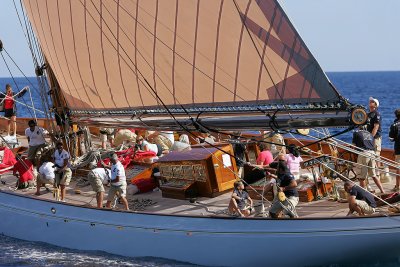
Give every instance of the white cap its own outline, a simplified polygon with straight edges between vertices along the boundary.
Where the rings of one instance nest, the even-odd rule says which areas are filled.
[[[377,108],[378,106],[379,108],[379,101],[376,99],[372,97],[369,97],[369,101],[371,101],[375,102]]]

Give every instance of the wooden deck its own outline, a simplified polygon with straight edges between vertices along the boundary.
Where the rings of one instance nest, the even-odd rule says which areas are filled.
[[[128,195],[127,199],[131,210],[140,212],[175,215],[198,216],[219,216],[223,217],[228,216],[227,212],[227,208],[231,194],[230,192],[224,194],[214,198],[198,198],[194,204],[187,200],[180,200],[168,198],[163,198],[160,191],[153,192],[133,195]],[[347,203],[340,203],[336,201],[331,201],[327,199],[323,199],[306,203],[300,202],[297,207],[297,211],[300,217],[311,218],[323,217],[328,218],[345,216],[347,213]],[[72,204],[80,206],[96,206],[95,194],[90,185],[83,186],[77,185],[78,177],[74,177],[70,185],[67,189],[66,202]],[[34,198],[54,200],[50,185],[48,190],[42,188],[40,196],[35,196],[36,188],[25,189],[21,190],[15,190],[16,177],[11,174],[6,174],[1,177],[0,189],[2,190],[16,193]],[[252,216],[259,217],[261,201],[256,200],[254,204],[255,208],[255,212]],[[265,202],[264,204],[267,210],[271,202]],[[122,209],[122,205],[117,204],[116,209]],[[389,189],[392,185],[385,184],[385,188]],[[105,196],[105,201],[109,187],[105,187],[106,191]],[[380,209],[386,211],[386,207]],[[80,193],[75,193],[79,190]]]
[[[152,192],[133,195],[128,195],[127,197],[131,210],[139,212],[163,214],[175,215],[198,216],[229,216],[227,213],[227,208],[231,194],[231,191],[214,198],[197,198],[195,203],[192,203],[188,200],[180,200],[168,198],[163,198],[160,190]],[[347,213],[347,203],[340,203],[335,201],[331,201],[326,198],[321,200],[309,202],[300,202],[296,209],[300,217],[307,218],[314,218],[321,217],[328,218],[345,216]],[[95,191],[94,193],[90,185],[81,186],[81,177],[73,177],[71,184],[67,188],[66,202],[75,205],[96,207]],[[15,190],[16,177],[9,173],[1,175],[0,190],[8,191],[35,198],[54,200],[51,190],[51,185],[48,190],[42,188],[40,197],[35,195],[36,188],[25,189],[21,190]],[[254,200],[255,211],[252,216],[260,216],[261,201]],[[394,178],[392,183],[382,184],[387,192],[394,187]],[[22,145],[27,145],[27,140],[19,135],[18,139]],[[107,198],[108,187],[105,187],[106,191],[104,199],[104,204]],[[375,189],[377,189],[371,178],[370,185]],[[264,202],[265,208],[268,209],[270,202]],[[387,211],[387,207],[381,207],[380,211]],[[122,205],[117,204],[116,209],[122,209]]]

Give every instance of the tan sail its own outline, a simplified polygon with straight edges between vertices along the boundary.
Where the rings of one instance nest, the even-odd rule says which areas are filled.
[[[339,95],[334,89],[279,5],[275,0],[254,1],[250,0],[111,0],[107,1],[91,0],[52,1],[46,0],[23,0],[24,5],[42,49],[57,78],[68,105],[75,116],[88,111],[137,110],[155,108],[163,109],[161,100],[169,107],[184,105],[188,107],[198,106],[207,107],[253,105],[272,103],[278,104],[297,103],[338,103]]]

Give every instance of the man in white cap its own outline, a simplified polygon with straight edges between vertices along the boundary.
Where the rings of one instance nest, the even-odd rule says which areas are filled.
[[[382,134],[381,121],[382,121],[381,116],[378,110],[379,105],[379,101],[376,99],[370,96],[369,101],[369,107],[370,111],[368,115],[368,117],[367,130],[371,133],[374,138],[375,153],[379,158],[381,151],[381,145],[382,141],[381,132]],[[378,169],[381,166],[380,162],[378,161],[376,165]],[[378,170],[377,175],[379,176],[379,170]]]

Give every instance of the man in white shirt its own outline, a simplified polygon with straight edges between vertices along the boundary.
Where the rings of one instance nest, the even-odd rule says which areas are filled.
[[[41,166],[40,165],[39,172],[37,178],[37,190],[35,194],[36,195],[40,195],[40,188],[46,184],[54,184],[55,177],[54,166],[54,165],[50,160],[46,159],[45,160]]]
[[[106,206],[107,208],[111,208],[111,203],[114,199],[115,196],[118,192],[118,195],[123,203],[124,206],[126,210],[129,210],[128,201],[127,203],[126,194],[126,190],[127,186],[126,179],[125,170],[122,164],[118,159],[118,158],[117,154],[113,154],[110,159],[112,164],[111,169],[111,186],[108,195]]]
[[[63,143],[59,141],[56,145],[56,149],[53,155],[54,162],[56,166],[56,186],[60,185],[61,192],[60,201],[65,202],[64,197],[65,199],[66,188],[69,184],[71,180],[72,175],[72,171],[69,167],[69,161],[70,157],[69,153],[65,150],[63,148]]]
[[[28,159],[32,162],[35,167],[36,165],[35,158],[37,151],[41,148],[45,146],[46,142],[44,135],[48,132],[44,129],[40,127],[36,126],[36,122],[34,120],[30,120],[28,123],[29,127],[25,131],[25,136],[27,137],[29,145],[28,154]]]
[[[93,168],[88,174],[88,179],[92,187],[93,191],[95,191],[96,192],[97,208],[102,208],[103,203],[104,193],[105,192],[103,184],[107,184],[111,179],[111,171],[110,169],[102,168]]]

